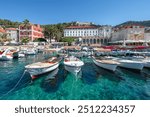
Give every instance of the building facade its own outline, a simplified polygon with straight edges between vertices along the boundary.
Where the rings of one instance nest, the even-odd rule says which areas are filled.
[[[86,45],[93,45],[97,44],[101,45],[105,44],[104,45],[108,43],[110,40],[108,38],[104,38],[97,36],[90,36],[92,37],[89,36],[87,37],[82,37],[81,44]]]
[[[7,39],[9,39],[14,42],[19,42],[19,30],[16,28],[6,28]]]
[[[19,39],[21,42],[21,39],[25,38],[29,38],[31,42],[32,41],[33,41],[38,38],[44,38],[43,29],[39,26],[41,25],[38,25],[30,24],[26,25],[23,24],[19,26]]]
[[[106,26],[108,25],[99,27],[98,32],[99,30],[99,36],[103,37],[104,38],[109,38],[107,39],[111,38],[112,34],[112,26]]]
[[[64,29],[64,37],[72,37],[79,38],[79,39],[82,45],[83,44],[105,44],[110,41],[112,29],[111,26],[99,26],[87,24],[85,26],[85,22],[84,25],[81,25],[81,22],[80,25],[70,26]]]
[[[123,43],[124,41],[128,43],[128,45],[135,45],[140,42],[143,42],[145,39],[145,28],[144,26],[132,25],[128,25],[130,26],[125,26],[117,28],[114,28],[113,31],[111,41],[113,43]]]
[[[92,36],[98,36],[98,28],[95,26],[70,26],[64,29],[64,36],[67,37],[77,37]]]

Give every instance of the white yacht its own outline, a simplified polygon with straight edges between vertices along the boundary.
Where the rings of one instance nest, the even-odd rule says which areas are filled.
[[[79,59],[73,56],[71,56],[64,59],[64,61],[65,69],[70,72],[75,74],[76,75],[81,69],[81,68],[84,64],[84,62],[83,62]]]
[[[105,58],[98,58],[92,57],[94,63],[98,66],[111,71],[115,71],[117,67],[120,63],[113,60],[108,60]]]

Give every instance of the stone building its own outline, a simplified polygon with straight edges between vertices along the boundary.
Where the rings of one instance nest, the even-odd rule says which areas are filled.
[[[145,28],[144,26],[134,25],[130,25],[128,26],[124,26],[116,28],[113,29],[112,37],[111,39],[111,43],[117,44],[118,43],[123,44],[125,41],[127,44],[128,45],[141,45],[141,43],[145,41]]]

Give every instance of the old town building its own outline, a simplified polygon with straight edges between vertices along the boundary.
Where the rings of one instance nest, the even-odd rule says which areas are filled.
[[[91,23],[81,23],[77,22],[77,25],[70,26],[64,29],[64,37],[70,37],[79,38],[79,39],[82,45],[83,44],[105,44],[110,41],[111,35],[111,31],[112,27],[110,26],[98,26]]]

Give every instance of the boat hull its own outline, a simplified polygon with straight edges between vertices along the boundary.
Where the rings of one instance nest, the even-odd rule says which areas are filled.
[[[6,56],[0,55],[0,61],[8,61],[13,59],[13,57],[9,56],[4,55]]]
[[[122,61],[118,61],[121,63],[117,66],[130,69],[138,70],[142,70],[144,66],[142,63],[138,62],[130,62]]]
[[[144,67],[149,68],[150,68],[150,62],[144,62]]]
[[[93,60],[93,61],[96,65],[100,67],[111,71],[115,71],[117,67],[117,64],[109,64],[98,62],[94,59]]]
[[[76,74],[81,70],[81,66],[69,66],[65,65],[65,70],[67,70],[69,72]]]
[[[70,57],[68,58],[67,58],[64,60],[65,70],[67,70],[67,71],[72,73],[76,75],[81,69],[81,67],[85,64],[83,62],[75,57]]]
[[[38,76],[52,71],[56,69],[57,67],[58,69],[59,63],[57,63],[52,66],[43,68],[26,68],[26,69],[30,74],[32,78],[33,79],[34,79]]]

